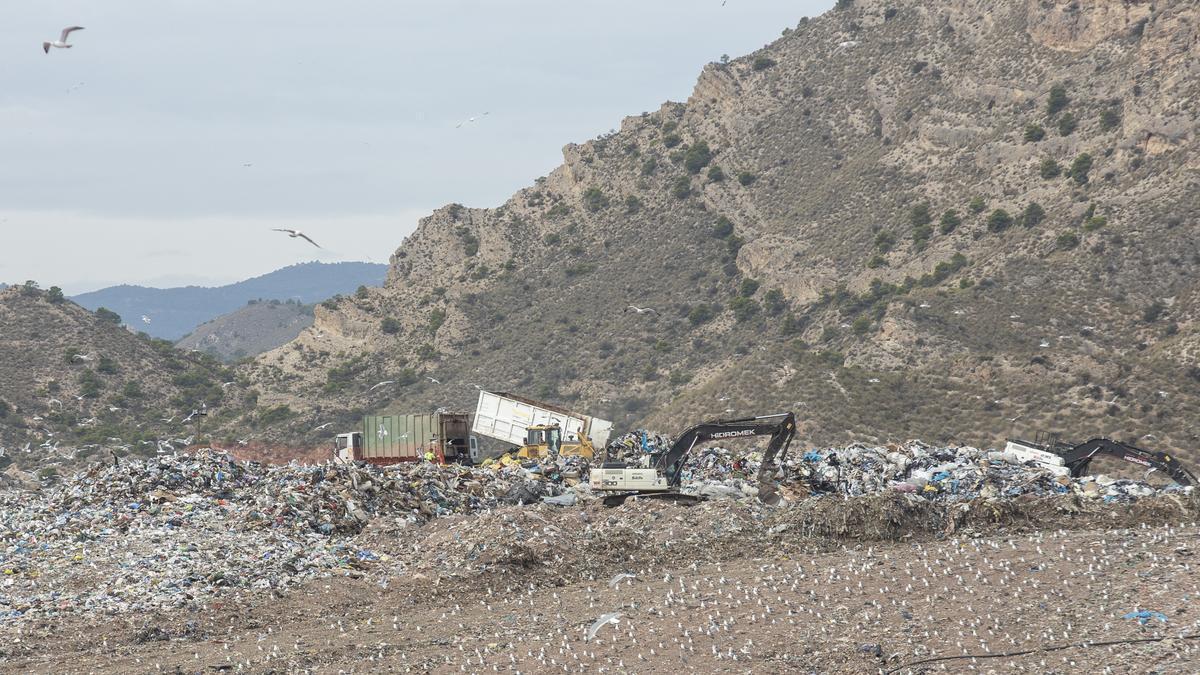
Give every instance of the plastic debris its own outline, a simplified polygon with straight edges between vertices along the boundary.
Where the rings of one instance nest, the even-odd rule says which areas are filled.
[[[1142,610],[1127,613],[1122,618],[1127,620],[1136,619],[1140,625],[1146,625],[1152,619],[1156,619],[1161,622],[1165,623],[1169,620],[1166,615],[1158,611]]]

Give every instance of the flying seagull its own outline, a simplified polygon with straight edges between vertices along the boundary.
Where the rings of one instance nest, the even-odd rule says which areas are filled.
[[[82,30],[85,28],[81,26],[70,26],[62,30],[59,40],[52,42],[47,41],[42,43],[43,49],[45,53],[48,53],[51,47],[58,48],[71,48],[73,45],[66,43],[70,33],[77,30]]]
[[[636,574],[622,572],[614,576],[609,582],[609,587],[614,588],[617,586],[623,581],[627,579],[633,580],[637,578]]]
[[[330,426],[334,423],[328,422],[314,428],[312,431],[316,431],[321,430]]]
[[[657,310],[650,308],[640,308],[636,306],[631,305],[626,308],[625,312],[632,311],[638,313],[636,314],[651,313],[658,314]]]
[[[615,624],[620,622],[621,613],[618,612],[602,614],[591,626],[587,632],[585,641],[589,642],[594,639],[598,631],[605,625],[611,623]]]
[[[478,118],[474,116],[467,118],[466,121],[458,123],[455,128],[461,128],[466,125],[472,124],[477,122]],[[490,114],[490,112],[485,112],[480,116],[486,116]]]
[[[436,384],[440,384],[442,383],[438,380],[430,376],[426,376],[426,380],[427,379],[432,383]]]
[[[275,231],[288,233],[291,238],[302,238],[318,248],[322,248],[316,242],[300,231],[292,229],[271,228]]]
[[[378,388],[394,383],[394,381],[388,380],[390,381],[385,381],[378,383],[371,387],[368,391],[373,391]]]
[[[141,319],[143,323],[150,324],[152,320],[151,319],[151,318],[146,315],[141,315]]]

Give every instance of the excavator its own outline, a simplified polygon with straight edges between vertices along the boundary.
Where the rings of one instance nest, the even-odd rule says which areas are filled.
[[[622,461],[615,461],[607,453],[604,462],[590,472],[590,483],[593,490],[611,493],[602,500],[606,506],[615,506],[634,496],[669,500],[682,504],[693,504],[701,500],[699,496],[682,494],[679,490],[686,458],[697,444],[707,441],[762,436],[771,436],[761,464],[758,476],[760,500],[769,504],[778,503],[779,497],[775,479],[776,468],[782,464],[796,430],[795,413],[785,412],[771,415],[705,422],[685,430],[667,450],[646,456],[643,466],[632,466]]]
[[[1191,486],[1200,484],[1195,475],[1177,459],[1167,453],[1143,449],[1126,443],[1106,438],[1096,438],[1077,444],[1063,442],[1057,434],[1039,432],[1033,442],[1017,439],[1008,439],[1005,451],[1025,461],[1030,461],[1059,474],[1080,477],[1085,475],[1093,458],[1099,455],[1109,456],[1153,470],[1160,471],[1180,485]]]

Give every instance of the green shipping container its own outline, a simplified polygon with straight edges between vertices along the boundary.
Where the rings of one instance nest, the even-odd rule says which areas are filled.
[[[410,461],[420,461],[429,450],[444,457],[446,461],[460,461],[468,456],[470,444],[470,415],[465,413],[443,413],[437,414],[384,415],[366,416],[363,420],[363,446],[361,459],[378,464],[387,464]]]

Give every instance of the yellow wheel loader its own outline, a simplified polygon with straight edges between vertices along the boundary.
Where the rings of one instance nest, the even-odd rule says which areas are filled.
[[[578,456],[591,460],[596,452],[590,440],[585,436],[578,438],[572,433],[564,441],[559,425],[535,425],[528,427],[524,445],[516,451],[516,455],[519,459],[528,460],[537,460],[550,457],[565,456]]]

